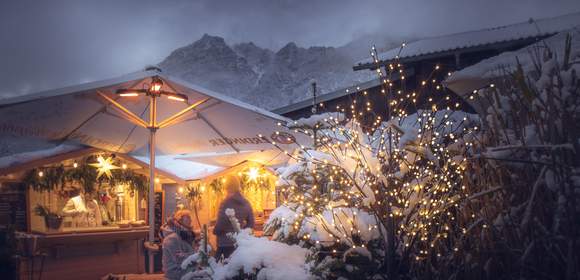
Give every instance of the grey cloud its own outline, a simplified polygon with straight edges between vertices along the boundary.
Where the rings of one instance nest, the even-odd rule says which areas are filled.
[[[262,0],[219,1],[215,0],[185,1],[103,1],[55,0],[51,1],[2,1],[0,13],[0,65],[2,69],[0,95],[14,95],[111,77],[142,69],[145,65],[159,62],[174,49],[195,41],[205,33],[222,36],[230,43],[253,41],[258,45],[276,50],[291,40],[302,46],[320,45],[335,46],[343,45],[364,34],[378,34],[395,37],[421,37],[512,23],[534,17],[547,17],[580,10],[580,1],[565,0],[551,1],[529,0],[506,1],[496,0],[483,1],[469,0],[408,1],[378,0],[357,1],[353,0]]]

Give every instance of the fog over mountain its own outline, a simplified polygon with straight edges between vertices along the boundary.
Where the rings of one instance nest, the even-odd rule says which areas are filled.
[[[353,1],[319,0],[300,1],[292,0],[177,0],[167,1],[145,0],[103,0],[95,1],[61,0],[44,1],[32,0],[13,1],[1,1],[0,18],[0,61],[3,72],[0,76],[0,98],[31,93],[116,77],[142,69],[147,65],[159,63],[175,49],[191,44],[206,33],[224,38],[229,48],[239,53],[233,45],[250,42],[261,48],[267,48],[275,54],[290,42],[308,50],[312,46],[328,46],[340,49],[347,44],[353,52],[346,55],[367,56],[371,42],[380,47],[393,43],[398,44],[404,36],[418,38],[504,25],[535,18],[552,17],[580,10],[580,0],[481,0],[397,1],[375,0]],[[339,70],[349,72],[350,65]],[[380,38],[388,38],[384,43]]]
[[[368,71],[353,72],[352,67],[355,62],[368,56],[371,37],[376,39],[376,36],[367,36],[341,47],[302,47],[290,42],[280,49],[276,51],[260,47],[251,42],[229,45],[222,37],[206,35],[189,45],[176,49],[159,64],[164,72],[188,81],[266,109],[274,109],[303,100],[311,96],[310,84],[313,79],[317,82],[319,93],[325,93],[346,87],[375,78],[372,72]],[[389,48],[399,45],[402,39],[384,40],[379,40],[381,48]]]

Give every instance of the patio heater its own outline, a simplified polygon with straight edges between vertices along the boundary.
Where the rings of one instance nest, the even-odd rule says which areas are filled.
[[[157,130],[179,123],[181,117],[205,102],[210,98],[203,99],[192,104],[189,104],[187,95],[163,90],[163,80],[158,76],[153,76],[149,85],[141,89],[117,89],[116,94],[122,98],[133,98],[144,97],[149,98],[149,122],[146,121],[113,99],[99,91],[100,96],[109,102],[120,111],[125,119],[138,126],[148,129],[150,133],[149,146],[150,152],[149,170],[150,176],[149,180],[148,203],[149,215],[148,213],[149,226],[148,241],[153,243],[155,239],[154,232],[155,227],[154,210],[154,195],[155,173],[155,135]],[[170,100],[177,102],[182,102],[188,105],[187,107],[164,120],[159,122],[157,120],[157,102],[160,97],[165,97]],[[149,272],[153,273],[153,255],[149,253]]]

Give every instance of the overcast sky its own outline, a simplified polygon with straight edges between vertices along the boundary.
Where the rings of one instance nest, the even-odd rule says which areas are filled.
[[[514,23],[533,18],[547,17],[580,11],[580,0],[401,0],[397,1],[383,0],[230,0],[152,1],[144,0],[124,1],[120,0],[110,1],[52,0],[46,1],[2,0],[0,6],[0,53],[1,81],[0,95],[10,95],[27,93],[112,77],[143,69],[145,65],[158,63],[174,49],[188,44],[198,39],[205,33],[221,36],[231,43],[253,41],[258,45],[276,50],[291,40],[304,47],[315,45],[336,46],[344,44],[363,34],[387,34],[395,37],[428,36]]]

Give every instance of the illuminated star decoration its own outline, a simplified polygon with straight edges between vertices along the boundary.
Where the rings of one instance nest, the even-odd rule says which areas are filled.
[[[112,176],[111,170],[115,169],[119,169],[119,167],[114,165],[113,162],[113,158],[109,157],[107,158],[103,158],[103,156],[98,156],[97,161],[99,162],[90,164],[92,166],[97,168],[98,173],[97,178],[99,178],[104,174],[109,178],[113,177]]]
[[[251,181],[256,181],[260,175],[259,170],[259,168],[253,167],[252,168],[251,167],[247,173],[248,176]]]

